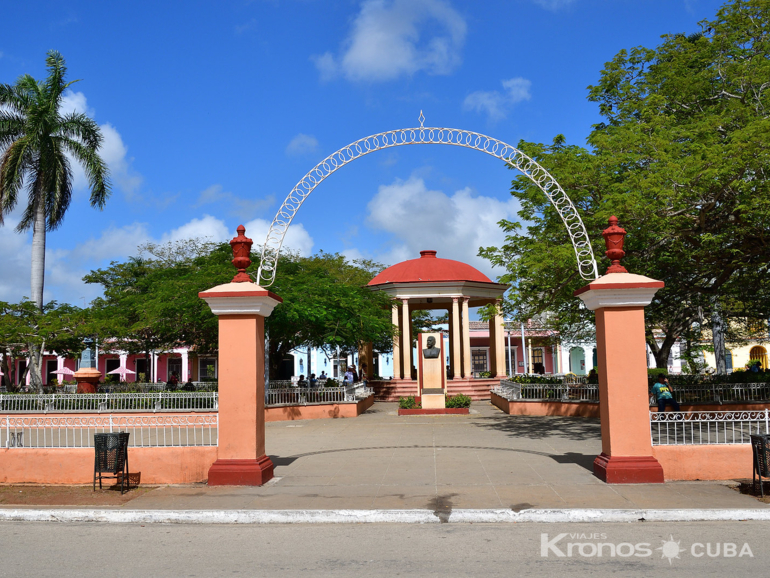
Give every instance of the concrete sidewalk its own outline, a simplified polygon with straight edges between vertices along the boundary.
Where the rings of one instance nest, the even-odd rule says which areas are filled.
[[[576,418],[508,416],[487,402],[476,402],[469,416],[396,416],[397,403],[378,403],[359,418],[267,423],[267,450],[275,464],[275,479],[263,487],[166,486],[148,491],[114,508],[125,510],[409,510],[450,511],[460,509],[499,509],[516,511],[539,509],[768,509],[767,505],[750,496],[740,494],[728,484],[716,482],[673,482],[662,485],[606,485],[592,475],[592,461],[601,448],[599,421],[594,419]]]

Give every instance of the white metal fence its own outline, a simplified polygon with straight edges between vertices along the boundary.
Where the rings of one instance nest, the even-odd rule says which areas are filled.
[[[196,446],[216,446],[218,442],[218,414],[205,415],[169,416],[162,415],[150,416],[116,416],[110,415],[82,417],[26,417],[0,416],[0,447],[9,448],[83,448],[94,447],[94,433],[130,432],[129,447],[173,447]]]
[[[719,412],[650,412],[651,439],[653,445],[690,445],[713,444],[750,444],[750,435],[770,434],[770,409],[757,411]]]
[[[336,403],[354,403],[373,394],[373,390],[367,387],[362,381],[346,387],[322,388],[302,388],[298,387],[278,388],[269,388],[266,393],[266,406],[301,405],[306,405]]]
[[[73,413],[84,412],[95,413],[111,412],[214,411],[218,410],[218,392],[172,392],[174,393],[159,392],[155,393],[115,393],[93,394],[0,394],[0,413]]]
[[[563,402],[584,401],[599,402],[599,386],[591,384],[572,384],[568,383],[558,384],[530,383],[519,383],[501,379],[500,385],[492,390],[498,395],[512,401],[522,400],[541,401],[559,401]]]
[[[744,402],[755,402],[770,401],[770,383],[729,383],[709,384],[705,383],[690,385],[671,385],[671,389],[675,398],[680,404],[703,403]],[[656,405],[655,401],[651,398],[650,405]]]

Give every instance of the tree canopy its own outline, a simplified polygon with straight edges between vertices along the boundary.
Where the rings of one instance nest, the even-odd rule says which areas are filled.
[[[735,0],[724,5],[713,20],[701,22],[699,33],[665,35],[659,47],[622,50],[602,69],[598,84],[589,87],[589,100],[597,103],[604,121],[592,127],[587,148],[568,144],[560,134],[549,145],[521,141],[519,147],[545,167],[569,194],[583,218],[603,273],[607,265],[601,233],[613,213],[627,231],[625,267],[631,272],[666,281],[646,311],[648,342],[660,366],[664,366],[673,342],[710,322],[714,309],[721,309],[726,315],[765,320],[770,313],[768,262],[770,235],[770,118],[770,3],[758,0]],[[505,304],[508,312],[524,318],[548,312],[547,320],[568,339],[586,331],[593,317],[572,294],[585,283],[578,275],[573,249],[563,223],[540,189],[523,175],[513,180],[511,193],[522,202],[519,215],[526,226],[503,220],[500,224],[507,234],[504,246],[483,248],[479,253],[508,270],[500,279],[515,286]],[[652,337],[654,328],[665,336],[661,343]]]
[[[93,302],[95,326],[103,341],[108,340],[112,347],[136,353],[188,345],[203,353],[217,350],[217,319],[197,293],[231,280],[235,272],[231,263],[232,251],[228,244],[215,245],[193,240],[175,244],[144,246],[140,254],[123,263],[113,263],[107,268],[93,271],[84,278],[86,282],[100,284],[104,289],[104,297]],[[392,346],[393,329],[387,297],[364,286],[382,267],[369,261],[348,262],[342,255],[321,253],[307,258],[285,252],[280,257],[276,282],[270,289],[285,300],[265,321],[269,339],[271,376],[275,378],[285,355],[294,348],[308,345],[325,349],[330,355],[338,347],[344,350],[356,348],[360,342],[371,341],[377,351],[388,351]],[[253,252],[251,270],[256,270],[260,255]]]

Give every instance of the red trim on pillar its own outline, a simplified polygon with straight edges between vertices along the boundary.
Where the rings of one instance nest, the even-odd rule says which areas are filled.
[[[269,457],[263,456],[255,460],[245,459],[218,459],[210,468],[208,474],[208,486],[227,485],[260,486],[273,478],[273,464]]]
[[[664,483],[663,467],[654,456],[609,456],[602,452],[594,461],[594,475],[607,483]]]

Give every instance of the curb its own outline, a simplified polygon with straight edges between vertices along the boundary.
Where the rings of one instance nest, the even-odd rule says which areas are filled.
[[[572,523],[603,522],[607,523],[650,522],[739,521],[770,521],[770,509],[695,509],[661,510],[561,509],[524,510],[519,512],[502,509],[459,509],[445,512],[426,510],[132,510],[20,509],[0,509],[0,522],[124,523],[163,524],[299,524],[393,523],[402,524],[474,523]]]

